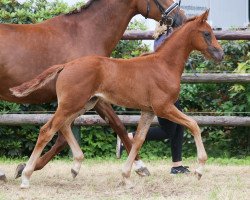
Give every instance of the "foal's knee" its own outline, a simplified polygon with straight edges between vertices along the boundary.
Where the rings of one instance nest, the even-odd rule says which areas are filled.
[[[76,155],[75,155],[74,159],[81,162],[84,158],[84,156],[83,152],[80,152]]]

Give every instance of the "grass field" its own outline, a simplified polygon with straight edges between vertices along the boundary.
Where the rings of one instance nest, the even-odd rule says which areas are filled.
[[[204,200],[208,199],[239,200],[247,200],[250,196],[250,163],[249,158],[246,160],[211,160],[206,167],[205,174],[199,182],[193,175],[185,175],[171,176],[169,173],[171,161],[159,160],[147,161],[146,164],[151,172],[151,176],[142,178],[132,172],[132,180],[135,185],[135,189],[128,189],[121,184],[121,169],[123,162],[118,160],[87,160],[83,163],[79,176],[73,181],[70,171],[71,167],[71,162],[67,160],[61,161],[54,161],[50,163],[42,170],[34,173],[31,179],[31,188],[27,190],[23,190],[19,189],[20,179],[16,180],[13,177],[17,161],[0,160],[0,169],[5,171],[8,179],[7,183],[0,182],[0,199],[3,200],[15,199],[22,200],[30,199],[34,200],[45,199],[69,200],[96,199],[171,199],[195,199]],[[192,172],[197,165],[194,159],[190,159],[184,162],[189,165]]]

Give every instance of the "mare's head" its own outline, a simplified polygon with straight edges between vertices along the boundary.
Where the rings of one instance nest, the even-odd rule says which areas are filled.
[[[191,41],[190,41],[193,48],[194,49],[202,52],[208,59],[212,59],[216,61],[222,61],[224,54],[223,50],[220,45],[216,39],[212,29],[210,25],[207,22],[208,17],[209,13],[209,9],[201,15],[195,18],[191,19],[188,23],[189,24],[187,27],[191,32]]]
[[[157,21],[164,20],[164,17],[162,16],[166,16],[166,14],[173,19],[173,27],[177,27],[183,24],[183,23],[186,19],[186,17],[183,10],[180,9],[180,7],[175,5],[173,0],[130,0],[132,1],[134,6],[136,7],[137,13],[142,15],[146,18],[150,18],[155,20]],[[172,7],[170,6],[175,7],[170,13],[166,12],[169,7]]]

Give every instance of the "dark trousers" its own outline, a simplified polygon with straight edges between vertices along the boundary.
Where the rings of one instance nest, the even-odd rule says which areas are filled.
[[[158,117],[158,119],[160,126],[158,127],[151,127],[148,132],[146,139],[147,140],[161,140],[170,139],[171,146],[172,160],[173,162],[177,162],[182,160],[182,147],[184,130],[182,126],[166,119]],[[175,104],[176,107],[180,110],[181,110],[180,105],[178,100]]]

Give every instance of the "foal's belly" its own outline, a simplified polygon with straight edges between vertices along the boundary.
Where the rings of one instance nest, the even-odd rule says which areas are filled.
[[[98,92],[93,96],[96,96],[103,100],[112,104],[128,108],[131,108],[143,110],[152,110],[149,103],[142,100],[143,99],[138,99],[139,101],[136,100],[131,98],[130,96],[122,96],[114,94],[111,94],[103,92]]]

